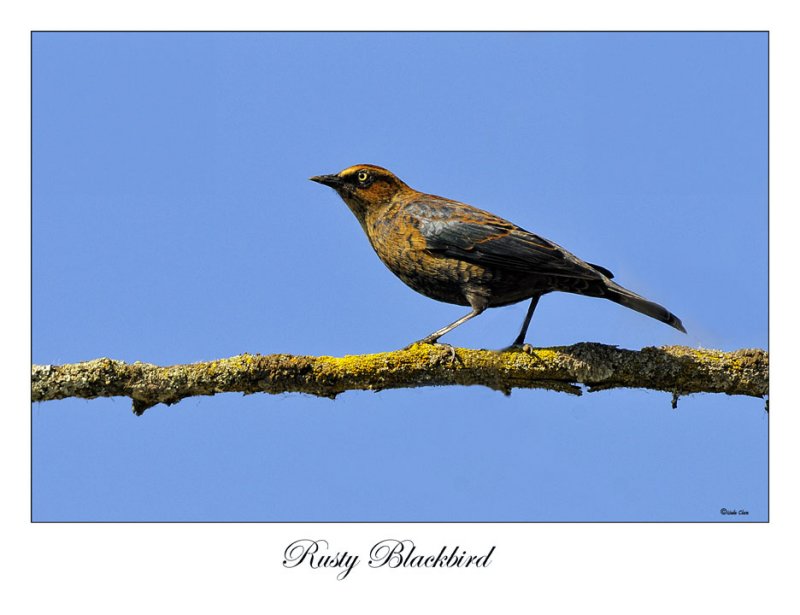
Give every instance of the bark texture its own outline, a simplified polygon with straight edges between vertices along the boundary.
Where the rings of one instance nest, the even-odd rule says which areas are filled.
[[[130,364],[106,358],[66,365],[32,365],[32,401],[45,401],[72,397],[87,398],[125,396],[132,400],[134,412],[138,415],[158,403],[173,404],[186,397],[227,392],[254,393],[263,392],[275,394],[297,392],[332,398],[346,390],[370,390],[451,385],[483,385],[510,395],[512,388],[540,388],[581,395],[583,384],[590,392],[620,387],[653,389],[672,393],[674,408],[679,396],[698,392],[765,397],[768,393],[768,353],[758,349],[745,349],[732,352],[693,349],[679,346],[649,347],[635,351],[594,343],[582,343],[571,346],[536,349],[532,352],[455,349],[441,345],[414,345],[407,349],[383,353],[342,357],[246,354],[213,361],[163,367],[139,362]]]

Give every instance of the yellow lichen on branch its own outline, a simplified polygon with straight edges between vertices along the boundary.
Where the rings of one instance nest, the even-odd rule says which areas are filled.
[[[681,395],[700,392],[763,397],[768,393],[768,354],[763,350],[749,349],[732,352],[693,349],[679,346],[648,348],[635,351],[595,343],[582,343],[571,346],[536,349],[532,352],[453,349],[447,346],[418,344],[406,349],[383,353],[342,357],[246,354],[214,361],[163,367],[138,362],[131,364],[106,358],[66,365],[33,365],[32,370],[32,401],[45,401],[72,397],[87,398],[125,396],[132,399],[134,412],[138,415],[157,403],[173,404],[187,397],[227,392],[254,393],[304,393],[332,398],[345,391],[453,385],[482,385],[509,394],[513,388],[540,388],[581,395],[583,385],[592,391],[614,388],[644,388],[669,392],[675,401]]]

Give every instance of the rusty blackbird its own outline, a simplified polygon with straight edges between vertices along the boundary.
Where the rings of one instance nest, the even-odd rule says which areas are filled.
[[[548,292],[559,291],[608,299],[686,332],[681,321],[665,308],[634,293],[612,281],[613,274],[601,266],[585,262],[558,245],[488,212],[460,202],[414,190],[385,168],[361,163],[335,174],[315,176],[311,180],[333,188],[353,212],[381,261],[408,286],[426,296],[444,302],[472,307],[468,314],[422,339],[419,343],[436,343],[440,337],[489,308],[513,304],[527,299],[531,300],[520,331],[511,347],[524,347],[526,333],[539,298]]]

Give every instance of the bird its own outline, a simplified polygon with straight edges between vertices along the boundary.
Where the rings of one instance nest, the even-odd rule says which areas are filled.
[[[487,211],[458,201],[418,191],[410,187],[389,170],[372,164],[357,164],[334,174],[318,175],[309,179],[335,190],[358,220],[376,254],[389,270],[415,291],[438,301],[470,307],[470,312],[415,343],[436,345],[441,337],[490,308],[506,306],[530,299],[521,330],[509,348],[530,348],[525,340],[532,317],[541,296],[556,291],[607,299],[686,332],[681,320],[667,309],[617,284],[611,271],[601,266],[584,261],[557,244]]]

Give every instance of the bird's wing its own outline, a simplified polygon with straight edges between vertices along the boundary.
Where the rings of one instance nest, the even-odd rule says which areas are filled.
[[[485,266],[542,274],[594,280],[610,277],[610,272],[602,267],[590,265],[579,259],[556,244],[492,214],[465,204],[438,197],[427,196],[423,199],[407,204],[406,209],[413,217],[426,242],[426,248],[431,252]]]

